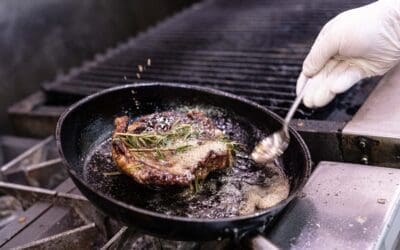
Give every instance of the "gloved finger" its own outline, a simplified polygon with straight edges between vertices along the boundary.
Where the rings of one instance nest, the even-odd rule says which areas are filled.
[[[303,88],[305,84],[308,79],[303,73],[304,72],[301,72],[297,80],[296,89],[296,95],[299,95],[300,92]]]
[[[332,74],[332,83],[330,86],[330,91],[335,94],[343,93],[349,89],[355,84],[362,79],[366,77],[363,70],[356,66],[352,66],[348,63],[346,62],[342,62]]]
[[[313,94],[312,101],[313,107],[320,107],[324,106],[330,102],[335,98],[336,94],[330,91],[330,84],[332,84],[329,78],[330,77],[325,76],[324,79],[321,79],[322,84],[319,85],[319,88],[316,89]]]
[[[303,98],[303,103],[306,107],[310,108],[314,108],[314,104],[313,102],[315,90],[317,89],[320,82],[321,75],[317,75],[314,77],[309,79],[306,85],[304,90],[305,92]]]
[[[333,100],[337,93],[341,93],[347,90],[357,82],[363,78],[362,71],[358,68],[354,66],[350,66],[349,62],[343,61],[336,65],[334,69],[327,73],[323,83],[319,85],[317,89],[313,92],[312,105],[315,107],[321,107],[326,105]]]
[[[336,31],[335,24],[337,23],[335,19],[333,19],[325,25],[319,34],[314,43],[309,53],[306,57],[303,64],[303,71],[304,75],[311,78],[323,69],[326,63],[338,53],[340,44],[339,37]]]
[[[303,98],[303,102],[306,107],[313,108],[318,106],[316,105],[314,101],[318,99],[317,95],[321,95],[322,94],[321,98],[330,99],[331,99],[335,96],[331,96],[329,92],[324,90],[326,89],[330,89],[326,86],[329,86],[327,82],[328,77],[330,73],[334,70],[336,66],[339,62],[333,59],[328,61],[328,62],[320,72],[313,77],[308,80],[307,85],[305,88],[305,93]]]

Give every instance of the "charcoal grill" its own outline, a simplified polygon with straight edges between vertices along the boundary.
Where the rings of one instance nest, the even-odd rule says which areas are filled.
[[[68,74],[58,76],[54,81],[43,84],[43,92],[36,93],[9,108],[10,117],[17,133],[30,136],[46,136],[53,133],[57,119],[64,108],[85,96],[106,88],[128,83],[153,82],[172,82],[211,87],[243,96],[269,108],[280,115],[284,116],[295,97],[295,84],[304,58],[318,32],[328,20],[343,10],[360,6],[371,1],[335,1],[327,0],[322,2],[312,1],[265,1],[257,0],[245,1],[210,0],[196,4],[112,49],[98,55],[91,61],[84,62],[80,67],[71,70]],[[341,131],[356,112],[377,84],[378,79],[368,79],[337,98],[328,107],[318,110],[311,110],[301,106],[295,116],[293,124],[301,133],[310,147],[314,161],[327,160],[343,161],[342,138]],[[358,163],[363,156],[355,149],[358,146],[350,142],[351,160]],[[369,160],[370,163],[382,163],[379,159]]]
[[[177,82],[212,87],[244,96],[265,106],[281,115],[286,113],[295,96],[295,85],[304,58],[315,36],[325,22],[342,10],[351,6],[347,4],[337,9],[338,4],[325,3],[317,5],[309,1],[297,2],[288,1],[283,7],[281,1],[266,2],[260,1],[205,1],[130,40],[66,76],[61,77],[53,83],[43,86],[52,102],[69,96],[73,100],[109,87],[125,83],[149,81]],[[297,114],[297,118],[313,118],[326,119],[333,111],[317,114],[301,106]],[[338,102],[350,107],[360,105],[364,96],[359,94],[355,99],[351,92],[339,98]],[[338,119],[345,120],[355,113],[344,109],[334,110],[343,114]],[[147,65],[148,58],[151,63]]]
[[[215,88],[245,97],[261,104],[283,116],[295,97],[295,84],[302,62],[314,39],[325,22],[343,10],[357,7],[373,1],[367,0],[327,0],[317,1],[303,0],[271,1],[207,0],[194,5],[115,47],[50,82],[44,84],[42,90],[15,104],[8,110],[15,130],[20,135],[43,137],[53,133],[57,119],[65,108],[82,97],[106,88],[122,84],[158,81],[190,84]],[[299,199],[295,200],[274,226],[263,234],[281,248],[352,248],[393,247],[398,244],[400,218],[399,207],[399,175],[400,143],[400,114],[397,110],[387,111],[387,107],[398,107],[400,67],[385,77],[365,80],[337,98],[326,108],[314,111],[301,106],[292,124],[301,134],[307,143],[317,167]],[[0,247],[19,247],[23,249],[72,247],[112,249],[121,248],[161,248],[202,249],[232,247],[231,242],[170,242],[144,235],[118,224],[94,210],[80,194],[69,179],[59,184],[64,175],[60,167],[59,158],[51,152],[53,139],[50,137],[35,144],[30,140],[23,144],[25,152],[12,152],[8,139],[0,140],[4,154],[1,170],[0,190],[17,198],[25,209],[11,213],[12,221],[0,221]],[[244,245],[255,243],[270,247],[270,243],[255,237]],[[340,163],[344,161],[363,164]]]

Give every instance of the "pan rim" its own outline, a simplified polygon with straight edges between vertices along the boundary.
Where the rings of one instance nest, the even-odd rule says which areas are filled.
[[[210,219],[211,218],[194,218],[163,214],[125,203],[108,196],[99,191],[84,181],[82,179],[72,168],[71,164],[66,160],[61,143],[61,128],[64,121],[69,115],[73,111],[78,107],[92,100],[111,92],[127,89],[142,87],[168,87],[195,90],[212,94],[226,97],[240,101],[261,110],[261,111],[265,112],[280,123],[283,123],[283,119],[278,115],[257,103],[237,95],[207,87],[203,87],[180,83],[152,82],[147,82],[145,83],[137,83],[120,85],[97,92],[81,99],[70,106],[62,113],[57,123],[55,135],[57,149],[63,163],[67,168],[68,173],[74,177],[82,185],[91,192],[104,199],[125,209],[129,210],[149,216],[164,219],[185,222],[205,224],[212,223],[232,223],[265,215],[284,208],[287,204],[293,200],[303,188],[311,174],[311,157],[308,148],[306,144],[298,132],[289,125],[289,130],[292,136],[296,138],[302,149],[305,158],[306,170],[305,177],[298,186],[297,190],[295,191],[285,199],[270,208],[248,215]]]

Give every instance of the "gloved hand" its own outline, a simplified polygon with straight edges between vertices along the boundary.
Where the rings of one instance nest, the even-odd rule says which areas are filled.
[[[367,77],[375,76],[384,74],[397,64],[400,60],[400,0],[381,0],[371,4],[344,12],[340,14],[328,22],[323,28],[312,47],[303,64],[302,71],[297,82],[297,95],[303,87],[306,78],[310,78],[305,88],[305,93],[303,99],[304,104],[310,108],[323,106],[327,104],[334,98],[336,94],[344,92],[360,80]]]

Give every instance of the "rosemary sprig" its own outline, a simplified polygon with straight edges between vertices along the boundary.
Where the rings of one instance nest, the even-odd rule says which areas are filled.
[[[180,146],[176,148],[175,147],[175,151],[178,153],[182,153],[185,152],[191,147],[193,146],[191,145],[182,145],[184,146]]]
[[[188,139],[196,135],[191,125],[187,124],[184,124],[174,127],[168,132],[162,132],[158,133],[150,132],[138,134],[128,133],[116,133],[115,137],[120,139],[126,143],[128,147],[129,146],[133,148],[157,148],[161,146],[165,146],[173,143],[179,140],[183,140]]]
[[[168,147],[175,144],[180,141],[186,141],[192,138],[198,138],[199,132],[193,129],[192,125],[188,124],[182,124],[178,125],[176,121],[172,126],[171,130],[167,132],[162,132],[158,133],[152,132],[148,132],[139,134],[125,133],[116,133],[114,139],[123,141],[130,151],[137,152],[153,152],[156,159],[161,160],[166,158],[163,152],[169,151],[176,153],[181,153],[186,151],[192,146],[187,144],[175,147]]]
[[[195,175],[194,183],[194,187],[196,194],[199,190],[200,192],[200,185],[199,180],[197,175]]]
[[[121,175],[122,174],[118,171],[115,171],[111,172],[105,172],[102,174],[106,177],[111,176]]]
[[[165,155],[159,150],[161,149],[156,149],[155,152],[157,161],[158,160],[164,160],[165,159]]]
[[[222,135],[219,139],[221,142],[225,143],[229,151],[230,150],[232,151],[238,148],[243,146],[243,144],[230,140],[226,135]]]
[[[141,164],[128,164],[128,169],[134,170],[138,170],[142,169],[143,165]]]
[[[178,153],[184,152],[189,148],[193,146],[188,144],[187,144],[185,145],[180,146],[173,148],[167,148],[169,147],[163,148],[130,148],[129,151],[138,152],[148,152],[161,151],[159,152],[168,151],[175,151]]]
[[[203,131],[196,129],[190,124],[179,124],[179,121],[176,121],[168,132],[146,132],[138,134],[128,133],[115,133],[114,140],[119,140],[123,142],[130,151],[140,153],[147,152],[151,152],[157,160],[162,160],[166,158],[165,153],[170,152],[174,153],[174,154],[186,152],[193,145],[187,144],[179,145],[183,143],[187,143],[189,139],[199,138]],[[216,139],[225,143],[229,151],[233,151],[238,145],[238,144],[230,140],[223,134],[222,136]]]
[[[190,184],[190,190],[195,193],[199,192],[201,190],[202,182],[197,175],[196,173],[194,177],[194,179]]]

